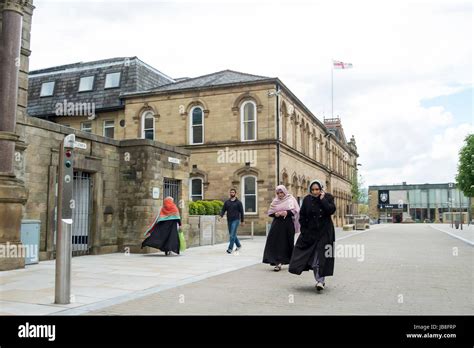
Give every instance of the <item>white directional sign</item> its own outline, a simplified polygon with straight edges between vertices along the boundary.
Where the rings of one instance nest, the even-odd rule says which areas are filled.
[[[74,142],[74,148],[86,149],[87,148],[87,144],[86,143],[78,142]]]

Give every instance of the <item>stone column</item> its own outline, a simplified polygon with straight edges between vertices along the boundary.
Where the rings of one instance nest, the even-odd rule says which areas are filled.
[[[20,0],[13,0],[2,3],[0,9],[2,15],[0,41],[0,253],[0,270],[6,270],[24,267],[24,257],[22,257],[22,246],[20,240],[20,234],[22,214],[22,208],[26,201],[26,190],[23,182],[16,178],[14,172],[15,143],[20,139],[15,133],[16,115],[18,100],[18,81],[20,61],[20,53],[22,34],[22,26],[24,7],[28,1]]]

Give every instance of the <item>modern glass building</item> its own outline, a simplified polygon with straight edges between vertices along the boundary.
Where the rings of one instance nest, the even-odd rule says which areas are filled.
[[[461,191],[457,189],[455,183],[437,184],[418,184],[408,185],[404,183],[400,185],[391,185],[369,186],[369,218],[385,223],[412,222],[442,222],[461,221],[466,224],[472,216],[471,205],[471,198],[465,196]]]

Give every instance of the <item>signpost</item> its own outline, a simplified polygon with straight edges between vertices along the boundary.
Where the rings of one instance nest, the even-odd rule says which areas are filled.
[[[55,304],[70,304],[71,268],[72,246],[72,214],[75,204],[73,197],[73,177],[74,149],[76,147],[83,149],[87,148],[86,144],[75,141],[75,134],[68,134],[65,138],[60,149],[58,179],[57,225],[56,242],[56,262],[55,285]]]

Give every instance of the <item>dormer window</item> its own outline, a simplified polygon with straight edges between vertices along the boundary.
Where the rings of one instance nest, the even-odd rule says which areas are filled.
[[[94,77],[95,76],[88,76],[86,77],[81,77],[79,87],[79,92],[87,91],[91,91],[93,89]]]
[[[54,91],[55,82],[53,80],[52,82],[48,82],[42,83],[40,95],[40,97],[44,97],[51,96],[53,95]]]
[[[106,74],[105,84],[105,88],[115,88],[120,86],[120,77],[121,73],[119,72],[115,72],[117,73],[110,73]]]

